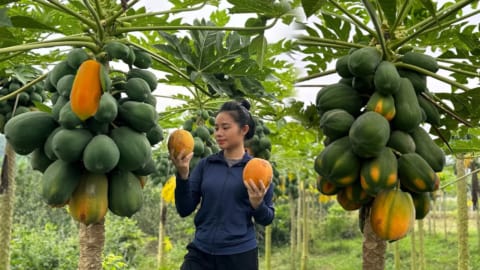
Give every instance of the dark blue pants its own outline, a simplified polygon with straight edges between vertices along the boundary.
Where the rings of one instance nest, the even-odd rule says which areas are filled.
[[[258,270],[258,249],[256,248],[250,251],[245,252],[237,254],[227,255],[212,255],[204,252],[195,247],[191,242],[187,247],[188,251],[184,258],[184,261],[180,269],[181,270]]]

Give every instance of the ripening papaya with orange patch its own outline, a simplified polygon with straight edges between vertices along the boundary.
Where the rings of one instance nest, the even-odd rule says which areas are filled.
[[[82,63],[77,71],[72,87],[70,98],[71,110],[83,121],[94,115],[98,109],[102,93],[101,74],[101,64],[95,60],[89,59]]]
[[[367,103],[366,108],[368,111],[373,111],[378,113],[385,117],[388,121],[392,120],[396,114],[395,104],[394,99],[392,95],[384,95],[377,92],[374,92],[369,99]]]
[[[360,182],[363,189],[370,195],[374,196],[382,190],[386,189],[390,189],[396,186],[398,182],[397,174],[398,170],[397,158],[391,149],[387,147],[384,147],[378,156],[372,159],[365,160],[362,164],[360,172]]]

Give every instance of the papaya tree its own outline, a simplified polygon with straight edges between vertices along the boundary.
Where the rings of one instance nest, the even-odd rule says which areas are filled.
[[[45,74],[1,99],[6,100],[23,92],[32,85],[39,85],[49,92],[50,102],[35,104],[35,111],[27,111],[5,126],[7,139],[17,153],[27,155],[38,149],[43,150],[43,167],[38,169],[43,172],[41,192],[46,202],[52,206],[62,206],[68,203],[71,216],[80,222],[80,269],[100,269],[104,236],[104,216],[107,209],[120,216],[132,216],[141,206],[141,178],[152,172],[151,148],[158,140],[152,142],[149,132],[158,132],[156,100],[152,93],[160,82],[173,85],[188,85],[196,92],[209,97],[267,96],[258,78],[265,78],[270,72],[266,65],[267,43],[264,31],[275,25],[278,19],[290,11],[289,3],[264,1],[230,1],[229,13],[251,13],[255,15],[241,26],[226,26],[227,10],[220,12],[215,23],[198,20],[191,24],[172,16],[203,8],[207,5],[219,6],[216,1],[171,1],[171,9],[149,13],[138,1],[64,1],[49,0],[45,1],[1,1],[2,45],[0,49],[1,70],[11,66],[13,62],[27,63],[49,70]],[[203,53],[210,49],[217,50],[216,58],[197,57],[179,65],[172,61],[193,52]],[[175,33],[182,30],[199,30],[193,41],[179,38]],[[43,127],[27,138],[16,136],[35,125]],[[159,80],[151,70],[166,72],[165,78]],[[128,200],[119,200],[116,195],[128,191]],[[87,199],[86,190],[95,190],[94,199]],[[59,187],[59,178],[68,178],[70,182]],[[26,28],[32,34],[28,36],[21,31]],[[131,152],[132,138],[137,150]],[[225,42],[232,47],[215,46]],[[249,78],[254,73],[264,77]],[[101,154],[99,148],[106,148]],[[227,35],[221,31],[231,31]],[[127,185],[134,188],[125,189]],[[23,148],[29,142],[28,148]]]
[[[299,83],[328,80],[316,95],[315,106],[320,116],[320,133],[325,135],[326,147],[317,157],[314,165],[318,174],[332,185],[347,189],[356,184],[355,195],[346,198],[340,190],[336,198],[347,211],[362,208],[360,219],[361,224],[365,224],[363,264],[364,269],[384,269],[385,240],[398,240],[398,237],[378,237],[381,231],[387,229],[390,222],[411,222],[416,218],[407,212],[402,220],[377,219],[371,203],[375,204],[381,190],[395,189],[400,193],[412,193],[432,192],[439,187],[437,173],[442,171],[445,164],[445,154],[450,140],[459,129],[466,134],[478,121],[479,115],[473,102],[476,98],[478,89],[471,86],[470,80],[478,80],[478,36],[474,34],[476,27],[469,19],[478,14],[476,7],[477,1],[453,1],[449,2],[417,1],[306,1],[302,2],[305,18],[311,19],[303,23],[303,34],[298,35],[297,50],[303,54],[308,74],[298,79]],[[419,187],[407,180],[419,176],[428,188]],[[406,234],[411,226],[406,226],[403,232],[392,230],[388,232]],[[409,208],[413,202],[407,202],[399,208]],[[373,167],[378,170],[375,178],[371,173]],[[429,172],[422,177],[414,171]],[[452,35],[460,38],[451,39]]]

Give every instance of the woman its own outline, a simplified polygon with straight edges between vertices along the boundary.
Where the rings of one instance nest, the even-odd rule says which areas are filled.
[[[189,163],[194,153],[185,156],[182,151],[177,157],[170,157],[177,170],[176,179],[175,199],[177,211],[181,217],[189,216],[200,204],[194,220],[196,231],[193,241],[187,246],[187,250],[181,270],[207,270],[211,269],[220,270],[258,270],[258,252],[253,220],[257,223],[265,226],[271,223],[274,217],[274,208],[272,203],[273,191],[273,183],[267,190],[263,184],[258,188],[251,180],[244,182],[242,176],[245,165],[252,157],[246,153],[243,141],[252,138],[255,133],[255,123],[249,112],[250,104],[245,100],[241,102],[230,101],[223,104],[216,116],[214,136],[221,151],[203,159],[198,163],[192,172],[189,171]]]

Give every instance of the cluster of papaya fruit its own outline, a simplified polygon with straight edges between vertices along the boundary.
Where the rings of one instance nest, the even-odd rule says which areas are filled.
[[[22,155],[32,154],[31,163],[33,168],[43,173],[40,192],[47,204],[58,207],[68,204],[70,213],[73,218],[86,224],[96,223],[102,220],[108,209],[116,215],[130,217],[141,208],[143,201],[142,189],[147,176],[156,170],[151,148],[163,139],[163,129],[158,125],[155,104],[148,99],[156,86],[157,79],[149,70],[132,68],[126,74],[124,84],[114,86],[106,67],[109,61],[118,57],[119,43],[115,42],[116,46],[114,51],[110,42],[104,46],[104,52],[109,56],[105,65],[96,60],[81,48],[75,48],[67,54],[66,59],[58,63],[49,73],[45,81],[46,87],[51,93],[52,107],[51,112],[43,111],[32,111],[21,114],[8,121],[5,127],[5,136],[16,152]]]
[[[336,61],[336,71],[341,77],[340,82],[323,87],[316,95],[316,106],[320,115],[320,128],[326,137],[324,150],[316,157],[314,167],[319,176],[317,186],[320,192],[327,195],[336,195],[337,200],[345,210],[355,210],[372,203],[371,221],[372,227],[377,234],[386,239],[393,240],[403,236],[405,232],[393,232],[394,236],[383,230],[392,224],[405,222],[409,225],[411,220],[424,218],[430,209],[431,193],[439,187],[439,178],[436,173],[442,171],[445,164],[445,153],[432,139],[422,126],[425,122],[437,127],[440,123],[440,114],[437,108],[428,97],[429,93],[426,86],[426,76],[417,71],[422,69],[432,72],[439,70],[436,59],[428,55],[411,51],[400,56],[394,61],[386,61],[377,47],[366,47],[354,50]],[[407,64],[415,69],[397,68],[397,62]],[[405,209],[407,214],[394,216],[388,209],[399,212]],[[399,196],[405,199],[391,200]],[[386,197],[387,191],[393,194]]]
[[[10,98],[6,100],[0,101],[0,132],[3,133],[6,122],[11,118],[22,113],[30,111],[32,107],[35,107],[35,103],[40,103],[44,102],[47,98],[46,92],[44,90],[43,83],[36,83],[25,90]],[[8,95],[16,91],[25,85],[25,84],[14,75],[13,75],[0,79],[0,97]]]

